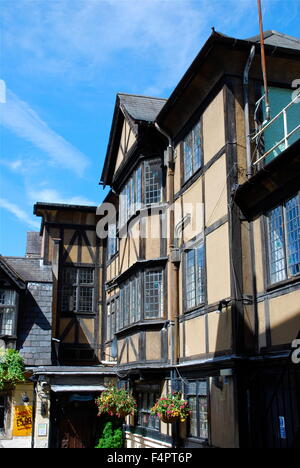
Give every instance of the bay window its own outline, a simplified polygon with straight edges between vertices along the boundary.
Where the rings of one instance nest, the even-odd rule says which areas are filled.
[[[132,174],[120,193],[119,202],[119,227],[122,228],[129,218],[142,208],[142,206],[162,202],[162,174],[161,161],[157,159],[149,161],[143,162]]]
[[[0,289],[0,335],[10,336],[14,336],[16,333],[17,307],[17,295],[16,291],[7,289]]]
[[[119,330],[142,320],[162,318],[163,314],[163,273],[161,269],[154,269],[152,270],[147,270],[143,272],[139,272],[131,277],[120,286],[120,300],[117,318],[117,329]]]
[[[268,234],[269,268],[269,279],[271,284],[282,281],[300,274],[300,197],[298,195],[272,210],[267,214]]]

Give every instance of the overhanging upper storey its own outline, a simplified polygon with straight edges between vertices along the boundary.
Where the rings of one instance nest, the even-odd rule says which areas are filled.
[[[116,172],[137,148],[137,144],[140,140],[144,130],[150,127],[154,127],[154,122],[159,112],[165,104],[166,100],[161,98],[157,98],[118,93],[116,99],[115,107],[105,161],[101,177],[101,183],[104,185],[111,185]]]

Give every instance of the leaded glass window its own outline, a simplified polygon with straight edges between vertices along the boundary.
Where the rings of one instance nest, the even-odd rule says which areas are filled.
[[[158,203],[161,201],[161,192],[162,188],[161,179],[161,165],[159,161],[152,162],[145,162],[145,174],[144,178],[145,182],[145,205],[149,204]]]
[[[137,411],[136,424],[142,427],[158,431],[160,430],[160,422],[158,416],[151,415],[150,411],[160,396],[160,386],[155,384],[142,384],[137,386],[135,394],[138,406]]]
[[[163,292],[163,288],[162,271],[147,271],[145,274],[144,296],[145,318],[157,318],[162,316],[162,312],[163,298],[162,294]]]
[[[142,205],[147,205],[161,202],[162,196],[162,169],[160,160],[156,159],[157,160],[147,161],[143,163],[134,171],[121,191],[119,199],[119,210],[120,214],[119,219],[119,228],[122,228],[130,218],[132,216],[141,209]],[[144,186],[144,190],[142,192],[142,185]]]
[[[163,275],[162,270],[148,270],[144,272],[139,272],[130,278],[120,286],[120,296],[117,324],[117,329],[119,330],[129,325],[131,325],[143,319],[144,320],[163,317]]]
[[[107,260],[110,260],[117,252],[118,246],[118,242],[116,228],[116,224],[109,224],[108,227],[107,249]]]
[[[191,309],[200,305],[205,302],[205,274],[204,267],[205,269],[204,254],[204,245],[202,244],[186,252],[185,265],[185,296],[186,310]]]
[[[201,135],[201,127],[199,121],[192,130],[186,137],[183,142],[184,169],[184,181],[188,180],[201,166],[202,162]]]
[[[62,280],[62,311],[83,314],[94,313],[94,269],[90,268],[78,268],[68,267],[63,269]]]
[[[199,380],[189,381],[185,386],[185,394],[191,410],[191,416],[189,422],[189,437],[192,437],[207,440],[208,438],[208,385],[207,380]]]
[[[270,211],[267,216],[268,224],[269,265],[270,281],[273,284],[284,280],[300,273],[300,208],[299,195],[289,200],[284,204]]]
[[[4,289],[0,289],[0,335],[13,336],[16,332],[17,305],[16,303],[17,299],[17,295],[16,291],[12,290]]]

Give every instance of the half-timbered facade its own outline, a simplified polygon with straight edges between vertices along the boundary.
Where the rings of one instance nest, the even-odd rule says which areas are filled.
[[[119,197],[119,210],[114,232],[118,238],[106,261],[106,288],[107,346],[117,345],[118,373],[137,396],[139,407],[138,417],[127,421],[126,434],[128,447],[181,445],[199,447],[294,446],[299,438],[299,398],[295,395],[300,372],[290,359],[291,347],[299,332],[299,154],[299,114],[296,99],[290,107],[295,92],[292,86],[299,73],[299,40],[273,32],[265,33],[272,119],[283,110],[289,110],[288,124],[284,120],[285,130],[266,128],[264,138],[259,133],[265,124],[259,44],[258,38],[237,41],[214,31],[166,103],[149,118],[144,118],[145,106],[152,107],[153,99],[118,94],[102,182],[110,186]],[[150,409],[157,396],[171,390],[181,390],[190,403],[192,413],[189,424],[171,428],[150,415]],[[126,126],[131,124],[141,136],[125,152],[122,140]],[[152,135],[149,154],[145,150],[145,119]],[[254,153],[258,162],[253,164]]]

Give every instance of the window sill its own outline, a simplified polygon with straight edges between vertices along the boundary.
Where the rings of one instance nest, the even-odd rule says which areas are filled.
[[[125,327],[117,331],[115,334],[117,337],[132,331],[134,330],[138,330],[145,329],[153,327],[162,328],[166,321],[165,319],[157,319],[151,320],[149,319],[148,321],[144,320],[145,321],[140,321]]]
[[[266,288],[266,291],[272,291],[283,287],[291,285],[300,281],[300,273],[296,275],[285,280],[272,284],[268,284]]]

